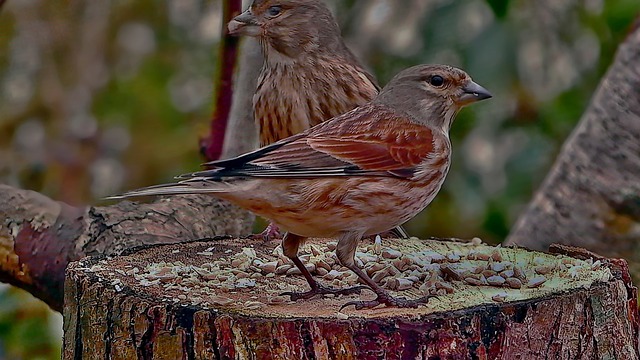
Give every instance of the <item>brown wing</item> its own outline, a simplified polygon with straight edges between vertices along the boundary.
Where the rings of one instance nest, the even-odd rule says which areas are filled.
[[[321,124],[302,133],[234,159],[205,164],[214,170],[192,174],[187,177],[214,176],[218,177],[241,176],[268,177],[312,177],[366,174],[407,177],[412,175],[415,167],[433,151],[433,132],[429,128],[415,123],[380,106],[367,105]]]

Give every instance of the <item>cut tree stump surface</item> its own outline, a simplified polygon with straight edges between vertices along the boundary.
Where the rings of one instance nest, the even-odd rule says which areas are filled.
[[[216,241],[149,247],[128,255],[107,259],[86,259],[72,264],[68,270],[65,288],[65,333],[64,358],[142,358],[146,359],[197,358],[315,359],[420,358],[532,358],[601,359],[636,359],[638,331],[635,288],[630,284],[625,262],[542,253],[514,248],[498,248],[473,242],[385,239],[380,243],[362,241],[356,256],[370,275],[397,296],[416,298],[428,294],[435,295],[426,305],[416,309],[378,308],[369,310],[339,309],[348,301],[373,298],[374,294],[366,290],[360,295],[293,301],[278,295],[286,291],[306,291],[309,286],[285,258],[276,242],[268,243],[243,239],[222,239]],[[357,278],[334,261],[335,242],[325,239],[311,239],[301,251],[303,261],[322,283],[336,287],[358,285]]]

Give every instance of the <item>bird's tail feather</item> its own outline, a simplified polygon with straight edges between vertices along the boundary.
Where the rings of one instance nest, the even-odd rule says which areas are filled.
[[[198,182],[183,182],[157,185],[129,191],[122,194],[110,196],[104,199],[114,200],[112,199],[122,199],[135,197],[173,195],[202,194],[226,192],[230,190],[229,184],[222,182]]]

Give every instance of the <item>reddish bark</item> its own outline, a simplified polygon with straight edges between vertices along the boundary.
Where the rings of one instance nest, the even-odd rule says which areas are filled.
[[[210,161],[219,159],[223,150],[224,140],[232,105],[233,97],[233,79],[238,57],[238,38],[228,34],[226,27],[228,22],[241,12],[242,0],[229,0],[223,2],[223,9],[222,34],[224,34],[220,42],[220,63],[218,69],[218,78],[215,83],[216,85],[215,94],[215,109],[210,124],[210,132],[208,137],[200,140],[200,145],[201,151],[207,160]]]
[[[554,250],[602,262],[603,266],[587,273],[610,269],[613,276],[606,280],[596,280],[590,284],[558,287],[551,291],[544,289],[522,289],[525,298],[501,302],[467,299],[464,287],[456,286],[456,291],[449,296],[440,296],[420,309],[381,309],[345,312],[341,318],[336,313],[346,298],[309,299],[295,303],[282,303],[251,309],[242,307],[246,299],[262,300],[263,293],[279,288],[273,284],[296,280],[293,275],[259,279],[256,289],[238,289],[228,293],[209,287],[208,278],[193,283],[185,277],[161,281],[161,285],[142,285],[135,276],[144,277],[147,268],[179,262],[186,268],[196,267],[220,259],[214,253],[229,257],[242,247],[252,247],[260,258],[273,250],[265,243],[229,239],[218,241],[151,247],[113,259],[86,259],[71,265],[67,272],[64,359],[92,357],[162,359],[166,358],[215,359],[484,359],[638,359],[638,341],[637,290],[629,281],[629,276],[622,263],[586,253],[576,249],[558,248]],[[203,290],[208,294],[233,298],[229,306],[194,305],[191,300]],[[417,251],[437,248],[434,241],[385,240],[385,244],[406,244]],[[499,249],[507,254],[512,251],[519,252],[519,260],[545,256],[559,262],[560,258],[521,249]],[[321,239],[312,239],[313,246],[321,246]],[[476,294],[486,290],[474,287],[470,291]],[[470,245],[458,249],[464,252]],[[477,250],[487,252],[486,246]]]

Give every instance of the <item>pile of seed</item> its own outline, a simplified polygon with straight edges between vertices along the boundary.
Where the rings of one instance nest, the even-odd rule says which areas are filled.
[[[511,261],[503,259],[503,249],[481,245],[480,239],[475,239],[465,247],[444,253],[428,250],[409,251],[388,246],[383,248],[379,238],[374,243],[360,247],[356,255],[356,263],[377,283],[398,295],[406,294],[410,297],[451,294],[466,286],[483,286],[509,289],[536,288],[544,286],[548,276],[576,277],[583,272],[600,268],[600,262],[585,261],[559,256],[555,262],[542,257]],[[290,301],[287,297],[279,296],[284,291],[307,291],[308,287],[300,272],[284,254],[280,245],[267,254],[259,254],[251,247],[227,249],[221,246],[208,248],[196,254],[211,261],[199,261],[197,266],[178,261],[152,263],[141,268],[130,265],[125,269],[115,269],[118,274],[134,278],[142,287],[159,286],[164,290],[160,294],[170,301],[206,306],[226,306],[234,303],[227,295],[257,288],[266,292],[267,303],[256,301],[257,296],[241,304],[244,308],[255,309],[272,304],[282,304]],[[300,250],[300,257],[308,270],[322,283],[337,288],[349,287],[360,284],[360,278],[337,262],[335,254],[336,242],[328,242],[321,244],[309,244]],[[117,278],[111,284],[119,292],[125,284]],[[506,300],[507,293],[499,293],[491,298],[497,302]],[[103,269],[99,262],[87,271],[95,272]]]

